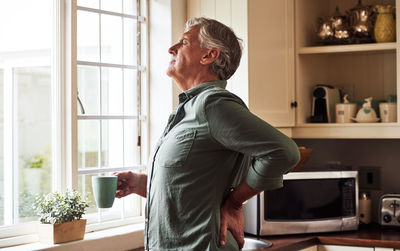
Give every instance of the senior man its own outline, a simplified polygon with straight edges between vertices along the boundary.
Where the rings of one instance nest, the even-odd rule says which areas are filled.
[[[194,18],[187,21],[185,31],[180,40],[169,49],[172,58],[167,71],[168,76],[174,79],[182,92],[179,96],[179,104],[169,118],[168,123],[151,157],[147,175],[128,172],[116,173],[119,183],[116,196],[120,198],[133,192],[147,198],[146,207],[145,250],[238,250],[244,246],[244,221],[241,204],[261,191],[275,189],[282,186],[282,175],[290,170],[299,160],[299,154],[297,146],[293,141],[270,125],[251,113],[241,99],[225,89],[227,79],[231,77],[239,66],[241,51],[240,41],[231,29],[215,20],[203,18]]]

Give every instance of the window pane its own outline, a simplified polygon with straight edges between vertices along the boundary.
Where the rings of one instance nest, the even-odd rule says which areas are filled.
[[[141,208],[141,198],[137,195],[132,194],[124,198],[124,215],[125,217],[129,217],[140,216]]]
[[[16,100],[16,107],[18,107],[18,114],[15,116],[18,124],[18,147],[15,154],[18,154],[19,178],[19,191],[18,195],[19,201],[19,222],[37,219],[32,207],[35,195],[50,192],[51,190],[51,150],[52,142],[51,89],[51,67],[28,67],[14,69],[14,75],[15,87],[17,95]]]
[[[95,175],[79,175],[78,182],[78,191],[79,191],[84,195],[85,195],[88,200],[87,201],[89,205],[89,209],[88,207],[85,212],[86,216],[87,214],[96,213],[97,211],[96,203],[94,197],[92,190],[91,179],[92,176],[97,176]]]
[[[137,71],[135,70],[129,69],[125,69],[124,72],[124,114],[127,115],[138,115],[137,108]]]
[[[124,64],[129,65],[137,65],[137,21],[132,19],[126,18],[124,18],[124,57]]]
[[[106,120],[102,122],[102,150],[104,153],[102,161],[103,166],[108,167],[123,167],[123,153],[124,155],[123,146],[124,146],[123,141],[123,125],[122,120]]]
[[[83,120],[79,120],[78,123],[78,168],[94,167],[98,167],[99,159],[98,152],[99,154],[99,143],[100,121]]]
[[[9,0],[7,1],[0,1],[0,32],[1,36],[0,43],[0,52],[11,51],[20,51],[22,50],[31,51],[39,49],[46,49],[51,48],[52,38],[52,27],[53,23],[52,16],[53,0],[42,0],[38,1],[26,0]],[[2,57],[0,58],[3,60],[6,58]]]
[[[105,15],[101,15],[101,62],[107,63],[122,64],[122,18],[117,16]]]
[[[79,96],[83,106],[86,115],[100,115],[100,102],[99,98],[100,94],[100,71],[99,67],[85,66],[78,66],[77,79]],[[82,112],[78,103],[78,114],[82,114]]]
[[[101,0],[101,9],[103,10],[116,12],[121,13],[122,11],[122,0]]]
[[[79,6],[93,8],[98,9],[99,7],[99,0],[77,0],[77,5]]]
[[[100,58],[99,53],[99,14],[85,11],[81,11],[77,10],[77,21],[79,24],[77,27],[77,59],[80,61],[86,61],[99,62]]]
[[[4,87],[4,70],[0,68],[0,226],[4,224],[4,175],[3,177],[4,169],[4,164],[3,166],[4,160],[4,152],[3,143],[4,137],[3,139],[4,129],[4,115],[3,117],[4,112],[3,105],[4,101],[3,99],[4,91],[3,93]]]
[[[0,79],[0,163],[0,225],[9,225],[37,219],[36,215],[32,209],[35,194],[51,192],[52,176],[51,168],[52,156],[52,89],[51,77],[52,65],[52,59],[51,54],[54,35],[53,30],[53,0],[42,0],[38,1],[24,0],[12,1],[0,1],[0,64],[8,66],[1,70]]]
[[[137,1],[135,0],[123,0],[123,13],[131,15],[137,15]]]
[[[124,166],[128,166],[128,167],[136,165],[138,165],[138,157],[137,136],[138,138],[137,131],[137,120],[125,120],[124,123],[124,133],[123,137],[124,143]]]
[[[102,78],[102,115],[123,115],[123,102],[124,104],[123,95],[124,92],[123,87],[122,76],[123,70],[119,68],[102,67],[102,72],[101,70],[102,75],[101,80]]]

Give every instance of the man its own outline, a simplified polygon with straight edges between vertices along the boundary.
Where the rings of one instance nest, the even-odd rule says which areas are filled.
[[[128,172],[117,173],[119,184],[116,196],[120,198],[131,193],[135,193],[147,198],[146,212],[145,245],[146,250],[238,250],[244,246],[244,220],[241,207],[244,202],[261,191],[279,188],[282,184],[282,175],[290,170],[299,160],[299,153],[295,143],[277,130],[251,113],[238,97],[225,90],[226,82],[233,74],[239,65],[241,54],[241,47],[238,39],[230,28],[214,20],[203,18],[195,18],[187,22],[185,31],[179,41],[168,50],[172,57],[167,73],[183,91],[179,96],[179,105],[171,115],[168,124],[151,157],[147,175]]]

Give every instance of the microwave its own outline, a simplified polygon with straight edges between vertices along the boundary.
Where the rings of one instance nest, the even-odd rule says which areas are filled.
[[[268,191],[264,191],[250,199],[244,206],[243,211],[245,219],[245,233],[258,236],[292,234],[324,232],[354,230],[358,228],[359,221],[358,212],[358,171],[324,171],[322,172],[295,172],[289,173],[283,176],[283,187],[279,189]]]

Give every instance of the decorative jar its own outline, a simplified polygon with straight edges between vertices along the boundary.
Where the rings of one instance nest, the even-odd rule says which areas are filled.
[[[395,8],[393,5],[376,5],[375,8],[378,13],[374,29],[374,35],[376,42],[380,43],[389,42],[395,42],[396,40],[396,27],[395,20],[393,15]]]

